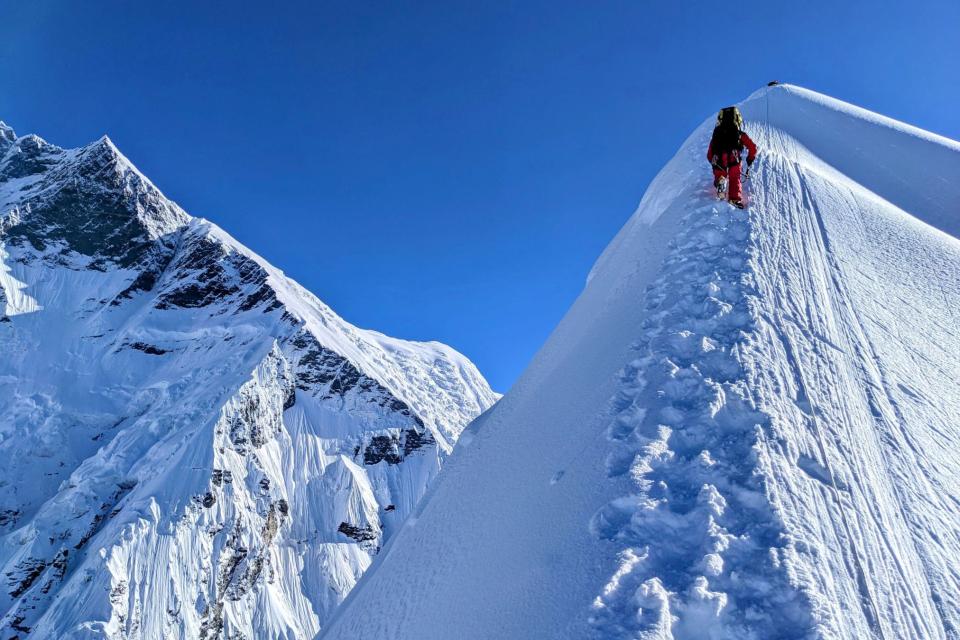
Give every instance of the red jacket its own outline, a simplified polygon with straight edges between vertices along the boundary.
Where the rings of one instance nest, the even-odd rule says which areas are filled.
[[[745,132],[740,133],[739,141],[742,146],[747,148],[748,152],[747,163],[752,165],[757,153],[757,146]],[[735,150],[725,152],[718,154],[718,161],[720,166],[725,168],[735,164],[739,164],[740,160],[739,152]],[[713,151],[713,140],[712,138],[706,154],[709,162],[713,163],[714,152]]]

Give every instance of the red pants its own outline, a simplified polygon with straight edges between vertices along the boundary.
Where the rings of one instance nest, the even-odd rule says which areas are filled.
[[[724,170],[714,167],[713,171],[715,179],[726,176],[728,180],[728,199],[733,200],[741,200],[742,196],[741,191],[741,171],[740,164],[735,164],[728,167]]]

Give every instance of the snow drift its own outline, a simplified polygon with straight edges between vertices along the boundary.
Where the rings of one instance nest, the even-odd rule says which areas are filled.
[[[0,457],[4,462],[0,475],[0,638],[302,638],[314,635],[394,530],[413,509],[464,426],[496,399],[471,362],[443,344],[404,342],[351,326],[313,296],[211,223],[190,216],[166,198],[105,138],[79,150],[63,150],[35,136],[18,137],[0,122]]]
[[[513,390],[465,431],[439,480],[335,615],[323,639],[620,638],[711,640],[960,638],[960,360],[960,144],[801,88],[780,86],[760,90],[741,104],[749,132],[762,151],[748,186],[748,211],[714,201],[704,154],[714,117],[699,127],[651,185],[638,210],[598,260],[585,289]]]

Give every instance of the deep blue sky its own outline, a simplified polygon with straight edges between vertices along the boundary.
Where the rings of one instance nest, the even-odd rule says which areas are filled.
[[[211,219],[320,296],[350,322],[400,337],[446,341],[473,359],[497,389],[505,392],[574,300],[593,261],[634,209],[648,183],[695,126],[717,108],[741,99],[773,78],[818,90],[956,139],[960,137],[960,3],[956,2],[568,2],[125,2],[32,0],[0,3],[0,116],[22,134],[34,132],[61,146],[78,146],[107,133],[156,184],[193,214]]]

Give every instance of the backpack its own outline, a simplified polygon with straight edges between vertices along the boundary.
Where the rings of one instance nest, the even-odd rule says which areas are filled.
[[[743,146],[739,139],[743,128],[743,119],[737,106],[722,108],[718,113],[717,121],[712,138],[712,145],[713,153],[719,155],[732,152],[739,154],[742,150]]]
[[[717,127],[724,126],[735,126],[738,131],[742,131],[744,122],[741,114],[736,106],[732,106],[721,109],[718,113],[717,120]]]

